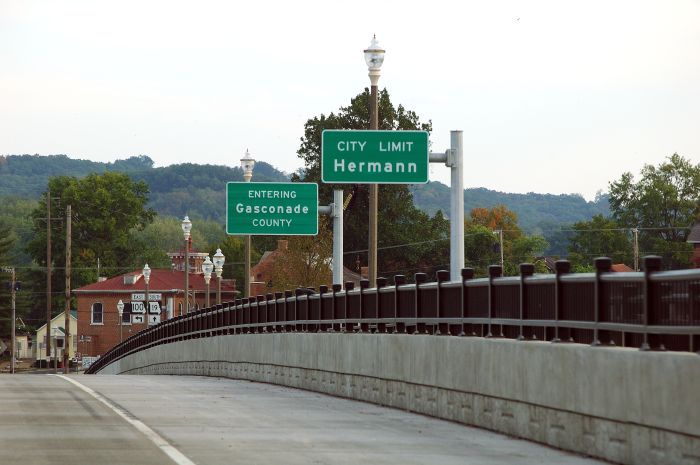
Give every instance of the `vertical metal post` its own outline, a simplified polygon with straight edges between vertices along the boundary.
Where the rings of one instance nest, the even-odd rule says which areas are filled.
[[[246,297],[250,297],[250,276],[251,262],[250,258],[251,248],[251,236],[246,234],[245,239],[245,274],[244,278],[245,294]]]
[[[376,286],[377,270],[377,264],[378,206],[378,196],[379,184],[369,184],[369,242],[368,265],[368,274],[369,282]],[[377,72],[376,80],[370,72],[371,84],[370,107],[370,130],[378,130],[378,90],[377,85],[379,76]]]
[[[64,345],[63,362],[64,374],[69,374],[70,322],[71,290],[70,291],[71,281],[71,239],[72,233],[71,226],[72,224],[71,205],[67,205],[66,214],[66,259],[65,282],[64,329]]]
[[[468,289],[465,283],[468,280],[473,279],[474,275],[474,268],[463,268],[461,271],[461,289],[460,296],[461,320],[460,325],[461,329],[459,335],[459,336],[464,337],[466,334],[464,330],[465,322],[464,324],[464,319],[466,315],[466,308],[468,304]],[[472,336],[474,333],[472,330]]]
[[[398,317],[400,309],[400,294],[399,287],[405,284],[406,280],[404,275],[395,275],[394,278],[395,285],[394,306],[394,334],[398,333]],[[404,323],[404,333],[406,330],[406,326]]]
[[[442,290],[441,283],[446,282],[450,280],[450,273],[446,270],[440,270],[436,272],[437,277],[436,298],[436,317],[438,321],[434,335],[441,335],[442,333],[440,329],[440,320],[442,317],[441,308],[443,304],[443,299],[441,294]],[[449,322],[446,326],[448,335],[451,334],[450,327]]]
[[[570,272],[570,262],[567,260],[559,260],[555,262],[555,315],[555,338],[550,342],[556,343],[561,341],[559,334],[559,321],[563,304],[563,287],[561,281],[561,277],[562,275]]]
[[[145,322],[144,320],[145,325],[145,329],[148,329],[149,323],[150,312],[149,289],[149,282],[144,281],[145,283]]]
[[[190,309],[189,298],[189,251],[190,237],[189,234],[185,240],[185,290],[184,294],[185,298],[185,313],[188,314]]]
[[[651,273],[661,271],[662,265],[662,257],[658,256],[645,256],[643,260],[644,266],[644,282],[643,319],[644,331],[643,338],[643,342],[639,350],[646,351],[651,349],[648,339],[648,334],[649,314],[651,309],[651,305],[653,297],[653,292],[650,277]]]
[[[503,229],[499,229],[499,240],[500,260],[500,265],[503,272],[505,272],[504,265],[504,244],[503,233]]]
[[[419,325],[418,320],[423,316],[420,310],[421,304],[420,289],[420,285],[427,281],[427,275],[424,273],[415,273],[414,277],[415,283],[415,291],[414,295],[415,299],[415,321],[416,319],[414,335],[419,335]]]
[[[334,190],[332,195],[334,195],[332,208],[333,226],[333,283],[342,285],[343,281],[343,252],[344,248],[343,237],[343,189],[338,190]]]
[[[503,270],[501,266],[497,265],[490,265],[488,268],[489,279],[488,292],[488,332],[486,336],[488,338],[493,337],[492,328],[492,323],[491,323],[495,309],[495,287],[493,281],[496,277],[501,277]]]
[[[600,315],[603,306],[602,295],[603,296],[601,274],[610,271],[612,263],[612,259],[605,257],[599,257],[594,260],[595,271],[594,306],[594,337],[591,346],[597,346],[601,345],[599,338],[599,327]]]
[[[221,300],[221,284],[223,276],[223,270],[222,270],[221,274],[217,273],[217,305],[220,305],[222,301]],[[250,238],[250,236],[247,237]]]
[[[448,161],[451,167],[451,182],[450,227],[450,241],[451,245],[450,260],[450,276],[454,279],[460,275],[461,270],[464,266],[464,199],[463,176],[463,131],[455,130],[450,132],[451,138],[451,144],[450,157],[448,157]]]
[[[523,321],[527,311],[527,295],[526,278],[534,274],[534,265],[530,263],[522,263],[520,266],[520,299],[519,312],[519,334],[516,340],[524,340],[525,338],[523,332]]]
[[[639,256],[638,237],[639,229],[635,227],[635,228],[632,229],[634,236],[633,253],[634,257],[634,271],[639,271]]]

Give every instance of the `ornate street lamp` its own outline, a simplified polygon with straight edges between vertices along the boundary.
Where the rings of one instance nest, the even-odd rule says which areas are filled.
[[[145,321],[144,322],[147,328],[149,322],[150,303],[149,300],[149,285],[151,273],[151,270],[148,264],[145,264],[143,270],[143,274],[145,286],[145,313],[144,317]]]
[[[213,262],[217,277],[217,304],[221,304],[221,281],[223,272],[223,268],[225,261],[225,257],[220,248],[218,248],[213,258]]]
[[[245,259],[244,286],[245,296],[250,298],[250,261],[251,239],[250,235],[245,235],[245,252],[244,250]],[[246,182],[250,182],[252,178],[255,161],[250,155],[247,148],[245,154],[240,161],[244,179]]]
[[[370,107],[370,130],[378,130],[378,82],[380,75],[380,69],[383,63],[384,59],[385,50],[380,47],[376,39],[376,34],[372,40],[368,49],[364,50],[364,55],[366,63],[368,67],[371,84]],[[369,197],[369,239],[368,270],[370,285],[376,287],[377,267],[377,257],[378,189],[378,184],[370,184]]]
[[[122,334],[123,324],[122,326],[123,321],[122,318],[125,305],[124,304],[122,300],[120,299],[117,304],[117,309],[119,317],[120,333],[120,344],[122,341]]]
[[[189,313],[189,246],[189,242],[192,223],[186,215],[181,224],[182,229],[184,234],[185,242],[185,293],[185,313]]]
[[[206,285],[206,307],[209,308],[210,306],[210,285],[211,275],[214,268],[214,265],[211,260],[208,254],[202,265],[202,268]]]

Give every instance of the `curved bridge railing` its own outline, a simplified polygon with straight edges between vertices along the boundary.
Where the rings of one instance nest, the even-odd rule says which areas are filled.
[[[367,280],[361,281],[359,290],[349,282],[344,285],[321,286],[318,293],[310,289],[300,289],[240,299],[191,312],[162,322],[125,340],[95,362],[85,373],[95,373],[116,360],[153,346],[197,338],[254,333],[295,332],[372,332],[494,337],[633,347],[664,350],[695,351],[700,347],[700,269],[661,272],[661,257],[644,257],[644,272],[610,273],[611,260],[603,257],[595,260],[596,273],[571,274],[569,261],[556,262],[556,275],[534,275],[533,264],[521,264],[519,277],[502,277],[501,266],[490,266],[488,278],[473,279],[474,269],[463,268],[460,281],[450,281],[448,271],[437,272],[437,282],[427,283],[425,273],[416,273],[415,284],[406,284],[406,276],[396,275],[390,287],[386,278],[378,278],[374,289]]]

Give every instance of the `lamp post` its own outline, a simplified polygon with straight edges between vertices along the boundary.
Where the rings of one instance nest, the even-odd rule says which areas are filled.
[[[385,49],[380,48],[375,35],[372,40],[368,49],[364,50],[365,61],[368,67],[371,85],[370,104],[370,130],[378,130],[378,82],[380,75],[380,69],[384,60]],[[378,184],[370,184],[369,197],[369,242],[368,267],[369,281],[371,286],[376,286],[377,268],[377,258],[378,188]]]
[[[214,255],[213,262],[217,277],[217,305],[221,303],[221,281],[223,272],[223,268],[225,260],[225,257],[220,248],[219,247]]]
[[[189,246],[189,242],[192,225],[191,221],[189,220],[188,216],[185,216],[181,224],[182,229],[184,234],[185,242],[185,266],[184,270],[185,274],[185,288],[184,292],[185,296],[185,314],[189,313]]]
[[[151,270],[148,264],[144,264],[143,273],[145,288],[145,324],[147,328],[149,324],[150,303],[149,300],[149,284],[150,280]]]
[[[117,304],[117,309],[119,317],[120,333],[120,344],[122,341],[122,336],[123,336],[122,332],[123,326],[123,322],[122,315],[123,317],[124,304],[122,300],[120,299]]]
[[[244,283],[245,297],[250,297],[250,260],[251,240],[250,235],[245,235],[245,266]],[[243,175],[245,182],[250,182],[252,178],[255,161],[250,155],[247,148],[244,157],[240,159]]]
[[[206,308],[210,307],[210,286],[211,274],[214,268],[214,265],[211,260],[208,254],[203,263],[202,267],[204,278],[206,285]]]

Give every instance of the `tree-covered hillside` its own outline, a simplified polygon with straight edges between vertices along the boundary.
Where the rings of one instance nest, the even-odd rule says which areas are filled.
[[[179,164],[163,167],[154,167],[153,161],[147,156],[137,156],[109,163],[105,163],[72,159],[64,155],[10,155],[0,157],[0,197],[10,196],[16,198],[38,199],[46,188],[49,178],[57,176],[71,176],[82,178],[92,173],[121,172],[128,174],[134,181],[145,181],[150,189],[149,206],[160,214],[178,216],[189,214],[190,216],[224,221],[225,215],[225,184],[230,181],[243,181],[241,168],[217,165]],[[289,180],[289,176],[264,162],[256,162],[253,181],[260,182],[283,182]]]
[[[582,196],[574,194],[563,194],[559,195],[531,193],[523,194],[505,193],[484,188],[467,188],[464,194],[464,207],[467,214],[474,208],[492,208],[499,205],[503,205],[517,214],[520,226],[528,233],[536,233],[541,232],[553,225],[572,224],[578,221],[590,219],[596,214],[609,215],[608,199],[607,195],[602,195],[592,202],[586,201]],[[439,182],[430,182],[424,185],[416,185],[411,188],[416,205],[423,210],[431,214],[439,209],[449,215],[450,193],[449,187]]]

